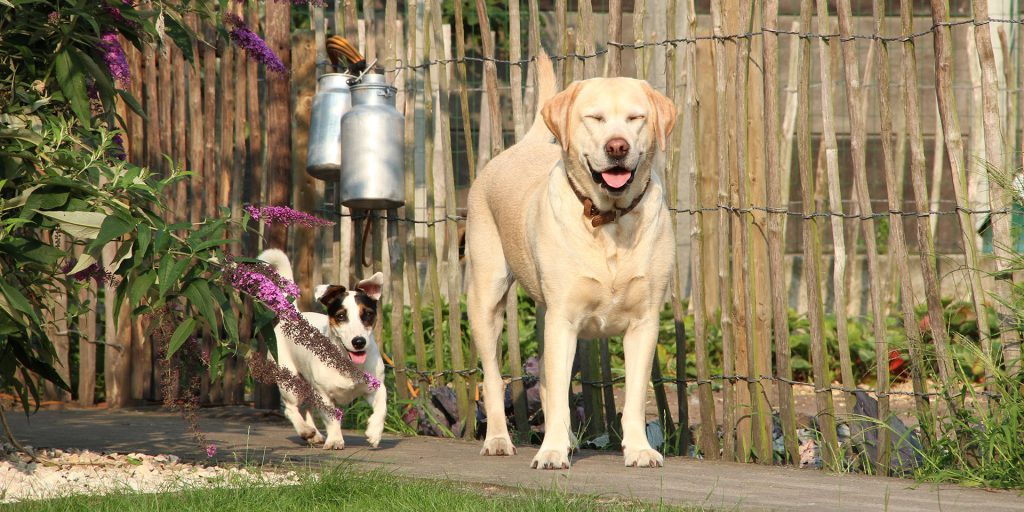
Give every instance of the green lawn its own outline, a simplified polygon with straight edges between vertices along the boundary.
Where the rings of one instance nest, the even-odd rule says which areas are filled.
[[[552,491],[540,492],[489,486],[472,486],[455,482],[408,479],[378,470],[365,473],[357,473],[349,469],[334,468],[318,474],[309,472],[299,485],[273,487],[242,485],[234,488],[194,489],[170,493],[146,494],[128,492],[102,496],[81,496],[0,506],[2,510],[23,511],[133,511],[156,512],[214,511],[218,512],[287,511],[307,512],[325,510],[354,511],[433,511],[444,512],[505,510],[516,511],[603,511],[684,510],[679,508],[639,503],[615,497],[583,496]]]

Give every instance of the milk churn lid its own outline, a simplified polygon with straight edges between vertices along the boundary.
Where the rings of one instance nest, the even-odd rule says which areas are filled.
[[[367,73],[356,83],[350,86],[354,96],[364,97],[370,97],[367,95],[379,96],[385,98],[393,98],[397,92],[396,88],[387,84],[385,75],[376,73]]]

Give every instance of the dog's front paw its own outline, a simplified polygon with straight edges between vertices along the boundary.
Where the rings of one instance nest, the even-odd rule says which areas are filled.
[[[664,459],[662,455],[657,451],[651,448],[637,449],[627,449],[624,450],[624,461],[626,467],[662,467]]]
[[[344,439],[340,438],[329,438],[324,442],[323,449],[328,450],[340,450],[344,449],[345,445]]]
[[[319,445],[324,443],[324,439],[323,435],[319,432],[315,432],[312,437],[306,438],[309,444],[315,445]]]
[[[488,456],[492,455],[497,456],[510,456],[516,454],[516,449],[509,437],[505,436],[496,437],[485,440],[484,444],[480,452],[480,455]]]
[[[567,449],[543,449],[534,457],[531,467],[537,469],[569,469],[570,465]]]
[[[372,448],[378,448],[382,435],[382,433],[378,431],[372,432],[367,431],[366,434],[367,441]]]

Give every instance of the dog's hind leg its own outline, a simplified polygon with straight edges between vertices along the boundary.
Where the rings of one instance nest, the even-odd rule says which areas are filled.
[[[304,418],[302,413],[298,408],[298,399],[291,391],[279,385],[279,388],[284,406],[284,414],[292,423],[298,435],[302,438],[313,444],[319,444],[324,442],[324,438],[318,430],[312,420],[312,416],[307,412]]]
[[[512,284],[512,278],[501,249],[501,243],[492,219],[484,212],[478,216],[471,216],[467,228],[467,250],[469,257],[467,291],[467,307],[471,334],[483,367],[484,399],[487,422],[486,438],[480,453],[484,455],[515,455],[515,448],[510,438],[506,422],[504,402],[504,390],[497,347],[502,328],[505,298]]]

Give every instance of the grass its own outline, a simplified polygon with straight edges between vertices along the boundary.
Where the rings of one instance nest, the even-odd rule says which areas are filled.
[[[977,487],[1024,490],[1024,392],[1024,386],[1017,377],[1009,375],[990,359],[984,356],[979,348],[963,339],[959,343],[966,344],[985,365],[992,390],[998,398],[989,398],[975,393],[971,380],[959,365],[956,381],[948,390],[953,394],[966,394],[967,399],[957,414],[941,421],[936,441],[922,451],[924,462],[914,476],[921,481],[952,483]]]
[[[49,500],[26,502],[4,506],[0,505],[0,510],[32,512],[39,511],[114,511],[177,512],[214,510],[218,512],[269,510],[307,512],[311,510],[364,511],[434,511],[443,512],[512,510],[517,511],[663,511],[692,510],[638,502],[615,497],[575,495],[557,491],[533,491],[492,486],[472,486],[450,481],[435,481],[404,478],[381,470],[355,472],[350,468],[337,467],[319,472],[304,473],[298,485],[278,486],[240,485],[211,489],[190,489],[174,492],[149,494],[126,492],[97,496],[73,496]]]

